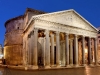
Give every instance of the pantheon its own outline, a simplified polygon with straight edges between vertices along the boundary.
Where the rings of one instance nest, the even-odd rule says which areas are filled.
[[[73,67],[79,67],[88,65],[92,66],[93,65],[97,65],[97,34],[98,30],[90,23],[73,9],[68,10],[60,11],[49,13],[38,12],[36,15],[37,11],[27,11],[24,16],[17,17],[17,21],[20,17],[23,21],[20,21],[20,25],[15,27],[17,28],[16,29],[20,30],[20,35],[21,39],[15,39],[16,43],[18,43],[18,45],[15,47],[17,48],[21,48],[20,49],[20,51],[18,51],[19,49],[17,49],[17,53],[15,57],[18,56],[18,58],[14,59],[13,60],[14,63],[18,65],[22,64],[25,68],[27,68],[38,69],[39,67],[50,68],[59,68],[64,67],[62,68]],[[6,53],[11,54],[10,51],[10,50],[12,47],[8,47],[7,44],[7,39],[5,39],[5,60],[7,60],[7,64],[12,64],[12,62],[10,60],[9,62],[10,56],[7,56]],[[9,29],[9,25],[8,23],[12,21],[10,20],[5,23],[6,26],[5,26],[7,29],[7,24]],[[20,43],[21,45],[20,46],[18,40],[19,40],[23,43]],[[18,37],[20,36],[15,35],[14,37]],[[15,22],[16,18],[15,18],[11,20],[14,20]],[[14,51],[14,48],[15,44],[13,47],[13,49]],[[21,51],[21,55],[19,55],[20,53]],[[9,34],[5,34],[8,35],[9,37]],[[9,32],[9,31],[10,30],[6,31]],[[21,30],[20,28],[21,26]],[[12,41],[11,43],[13,43]],[[32,14],[33,13],[35,14]],[[13,35],[13,32],[12,33]],[[17,62],[18,61],[20,62]]]

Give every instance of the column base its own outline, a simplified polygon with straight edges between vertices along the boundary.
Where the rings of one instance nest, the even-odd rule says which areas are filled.
[[[58,68],[62,67],[60,65],[56,65],[57,69]]]
[[[89,66],[93,67],[94,65],[93,64],[89,64]]]
[[[72,67],[70,65],[66,65],[67,69],[68,68]]]
[[[75,64],[75,67],[79,67],[79,65],[77,64]]]
[[[38,69],[38,66],[29,65],[25,67],[25,70],[36,69]]]
[[[55,67],[55,65],[51,65],[51,69],[53,67]]]
[[[25,67],[25,70],[28,70],[28,67]]]
[[[70,64],[71,67],[73,67],[73,64]]]
[[[88,64],[83,64],[81,65],[85,67],[87,65]]]
[[[45,66],[45,70],[46,69],[52,68],[49,66]]]
[[[38,69],[38,66],[33,65],[32,68],[33,69]]]
[[[95,66],[99,66],[99,64],[95,64]]]
[[[96,63],[93,65],[97,66],[100,64]]]

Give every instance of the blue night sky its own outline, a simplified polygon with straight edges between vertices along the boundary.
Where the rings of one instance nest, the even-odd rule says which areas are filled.
[[[99,27],[100,25],[100,0],[0,0],[0,42],[3,46],[4,38],[5,29],[4,25],[5,21],[6,21],[11,18],[21,15],[23,15],[27,7],[35,9],[40,10],[47,12],[52,12],[64,10],[73,9],[75,10],[82,16],[92,24],[96,27]]]

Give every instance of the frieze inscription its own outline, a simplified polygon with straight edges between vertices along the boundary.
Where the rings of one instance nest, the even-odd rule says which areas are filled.
[[[74,27],[65,25],[56,24],[52,23],[54,24],[45,22],[41,23],[41,21],[37,23],[36,23],[35,27],[38,28],[51,30],[56,31],[67,33],[72,34],[82,35],[87,36],[96,37],[97,34],[94,32],[89,31],[84,29],[79,28],[72,26]]]

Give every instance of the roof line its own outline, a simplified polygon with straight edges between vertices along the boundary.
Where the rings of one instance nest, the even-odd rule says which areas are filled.
[[[98,29],[96,28],[87,20],[74,10],[72,11],[74,12],[81,18],[86,22],[89,24],[90,24],[90,26],[94,28],[94,29],[98,31]]]
[[[24,18],[24,15],[21,15],[10,19],[6,21],[4,25],[5,25],[6,28],[7,23],[8,23],[13,20],[16,20],[20,18]]]
[[[87,23],[93,28],[97,31],[99,30],[97,29],[89,22],[78,13],[73,9],[68,9],[70,10],[66,10],[54,12],[43,14],[32,16],[33,19],[42,18],[40,17],[48,16],[54,14],[52,15],[57,14],[67,12],[72,11],[76,14]]]

